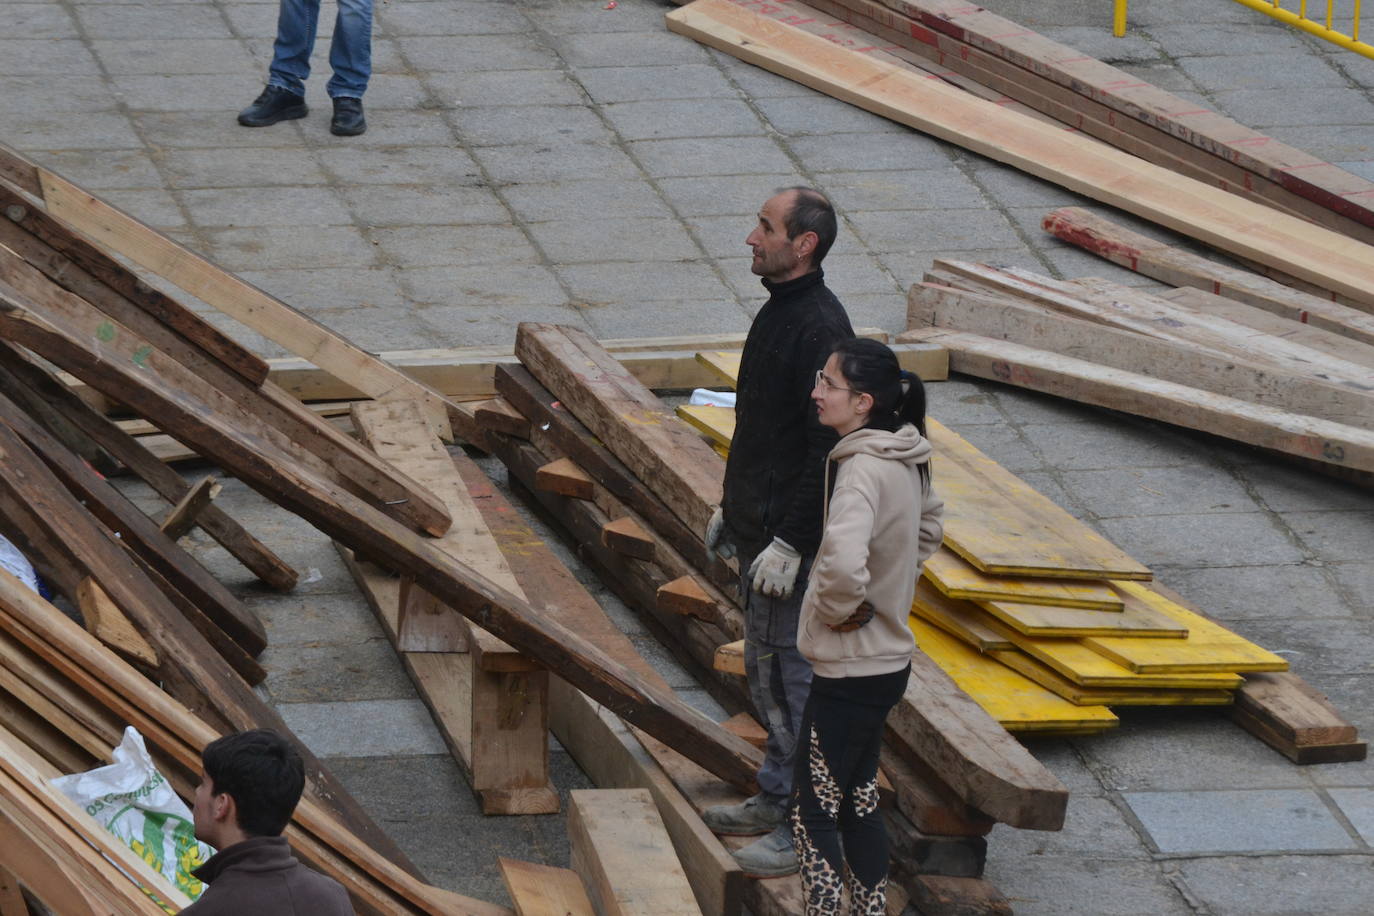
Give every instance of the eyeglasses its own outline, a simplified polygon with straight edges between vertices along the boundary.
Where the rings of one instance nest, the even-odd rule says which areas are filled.
[[[841,387],[832,383],[822,370],[817,370],[815,377],[815,386],[821,388],[826,391],[842,391],[855,393],[855,389]]]

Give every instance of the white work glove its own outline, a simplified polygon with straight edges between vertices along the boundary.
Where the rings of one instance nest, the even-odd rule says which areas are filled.
[[[792,594],[801,563],[801,555],[790,545],[776,537],[754,560],[749,569],[754,590],[771,597],[786,599]]]
[[[713,551],[723,559],[728,560],[736,555],[736,546],[730,540],[727,526],[725,525],[723,509],[718,506],[714,511],[708,525],[705,537],[705,543],[708,551]]]

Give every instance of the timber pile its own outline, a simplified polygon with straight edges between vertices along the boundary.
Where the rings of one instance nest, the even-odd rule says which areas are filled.
[[[605,708],[595,715],[619,716],[683,755],[678,768],[694,765],[742,791],[752,791],[758,751],[688,707],[658,680],[593,644],[560,618],[560,606],[546,594],[539,606],[470,565],[458,539],[443,540],[457,509],[478,501],[436,438],[471,418],[452,402],[313,324],[38,166],[0,150],[0,197],[0,462],[0,529],[21,547],[110,649],[13,580],[0,581],[0,696],[7,726],[50,765],[68,773],[105,759],[124,725],[136,724],[183,795],[196,783],[200,747],[225,731],[263,725],[290,732],[250,688],[264,674],[253,657],[265,646],[261,624],[179,549],[173,538],[194,522],[239,549],[236,555],[274,587],[290,587],[295,575],[213,505],[214,480],[189,487],[123,430],[68,389],[57,370],[77,378],[101,399],[118,403],[338,540],[351,551],[399,574],[415,625],[401,633],[411,649],[434,650],[433,639],[466,638],[476,663],[470,681],[493,675],[495,687],[471,688],[472,699],[493,706],[470,730],[518,723],[521,740],[545,742],[541,686],[556,676]],[[323,767],[304,747],[309,783],[289,836],[301,858],[344,882],[361,913],[494,913],[506,910],[429,887]],[[253,320],[282,327],[313,360],[390,399],[356,410],[366,444],[343,435],[269,380],[266,364],[221,335],[171,294],[156,290],[125,266],[125,260],[155,265],[208,302],[222,295],[258,312]],[[43,870],[65,835],[25,819],[27,859],[1,862],[32,890],[60,888],[77,863],[59,875]],[[133,507],[84,461],[132,470],[176,504],[158,524]],[[516,788],[551,794],[532,754],[533,777]],[[27,819],[38,803],[29,793],[4,812]],[[460,614],[478,626],[454,626]]]
[[[748,711],[748,698],[739,678],[714,670],[715,654],[743,637],[743,616],[737,601],[738,571],[707,552],[701,538],[712,507],[719,502],[723,461],[607,351],[578,330],[522,323],[515,346],[522,366],[497,365],[495,379],[504,418],[512,408],[527,420],[516,433],[498,430],[495,412],[483,433],[487,448],[507,466],[511,479],[568,531],[583,558],[647,623],[728,709]],[[976,901],[983,912],[1001,911],[995,892],[979,881],[986,852],[984,836],[997,821],[1032,829],[1060,829],[1067,795],[1063,787],[938,667],[922,659],[917,662],[907,697],[894,714],[883,764],[894,806],[886,811],[895,841],[894,868],[914,897],[933,907],[938,899]],[[780,914],[798,911],[798,882],[795,878],[746,883],[745,902],[757,913]],[[677,779],[678,788],[695,809],[740,798],[715,780]],[[943,376],[943,362],[927,348],[908,351],[912,366],[929,378]],[[758,730],[750,720],[737,718],[741,734]]]
[[[944,44],[957,31],[962,45],[941,58],[949,69],[964,55],[1001,71],[1012,83],[1050,90],[1036,81],[1041,75],[1066,92],[1065,79],[1093,98],[1069,92],[1070,107],[1084,113],[1094,104],[1122,104],[1132,116],[1107,118],[1124,132],[1146,125],[1133,114],[1140,111],[1160,137],[1183,134],[1191,140],[1174,158],[1200,156],[1192,140],[1217,153],[1204,163],[1210,176],[1190,177],[1166,168],[1171,158],[1153,147],[1126,146],[1144,154],[1139,156],[951,85],[885,52],[889,40],[859,30],[843,32],[840,45],[808,30],[828,17],[798,3],[760,5],[769,16],[726,0],[697,0],[667,15],[668,28],[834,97],[1159,224],[1258,265],[1278,279],[1294,281],[1344,303],[1374,307],[1374,258],[1367,243],[1369,184],[1294,151],[1284,152],[1279,161],[1260,163],[1254,151],[1279,149],[1279,145],[1189,105],[1164,122],[1161,99],[1142,99],[1149,89],[1132,80],[1131,99],[1111,101],[1104,64],[1060,50],[1012,47],[1022,39],[1005,37],[1004,50],[993,50],[998,40],[995,26],[978,7],[925,7],[924,0],[906,0],[900,4],[912,22],[901,27]],[[1244,198],[1217,185],[1264,188],[1267,180],[1277,190]],[[1245,169],[1240,176],[1222,176],[1227,161]],[[1034,42],[1033,34],[1012,25],[1009,34]],[[1309,166],[1293,172],[1299,158]],[[1296,176],[1317,176],[1311,184]]]
[[[1326,303],[1325,328],[1292,319],[1313,314],[1289,299],[1292,318],[1192,287],[1156,294],[1092,279],[1061,281],[1016,268],[1001,269],[965,262],[938,260],[923,282],[910,290],[906,339],[938,342],[950,348],[952,364],[960,371],[1171,423],[1350,471],[1374,472],[1374,345],[1359,338],[1362,313],[1342,322],[1336,305]],[[1059,213],[1056,224],[1070,218]]]

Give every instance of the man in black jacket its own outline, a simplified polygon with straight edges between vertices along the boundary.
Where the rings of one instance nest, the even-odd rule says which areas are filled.
[[[741,804],[707,809],[703,819],[718,834],[766,836],[734,853],[747,874],[764,877],[793,873],[797,866],[786,817],[799,724],[811,681],[811,668],[796,648],[799,608],[810,564],[821,539],[824,461],[838,435],[819,423],[810,395],[816,378],[836,343],[854,335],[843,306],[825,286],[821,263],[837,235],[835,210],[824,196],[809,188],[787,188],[765,202],[747,242],[753,252],[752,269],[771,296],[754,319],[744,347],[737,389],[736,424],[724,480],[724,498],[707,531],[707,544],[723,556],[739,555],[746,617],[745,665],[752,697],[768,731],[765,761],[759,773],[760,793]]]

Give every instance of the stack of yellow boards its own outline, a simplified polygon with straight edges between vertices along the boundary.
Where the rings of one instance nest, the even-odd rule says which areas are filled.
[[[1109,705],[1226,705],[1246,672],[1286,670],[1287,662],[1194,612],[1150,583],[1150,571],[934,419],[928,419],[928,435],[935,449],[934,473],[946,505],[944,544],[926,564],[909,620],[919,647],[1008,730],[1027,733],[1086,734],[1112,727],[1118,722]],[[684,405],[677,413],[720,449],[727,450],[735,427],[731,408]],[[701,353],[697,358],[733,387],[738,377],[738,353]]]

